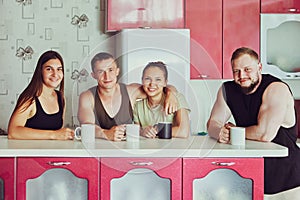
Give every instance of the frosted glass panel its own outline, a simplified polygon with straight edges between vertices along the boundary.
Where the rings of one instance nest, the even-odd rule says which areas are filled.
[[[166,200],[170,200],[170,184],[171,184],[169,179],[159,177],[154,171],[147,169],[134,169],[127,172],[124,176],[120,178],[116,178],[111,180],[111,200]]]
[[[300,21],[287,21],[276,27],[267,29],[267,45],[266,49],[267,59],[267,63],[279,67],[282,71],[287,72],[300,72],[300,32]]]
[[[210,172],[206,177],[199,179],[195,179],[193,182],[193,200],[252,200],[252,193],[253,189],[252,186],[253,184],[251,179],[245,179],[239,176],[235,171],[228,169],[218,169]]]
[[[4,200],[4,183],[2,179],[0,177],[0,200]]]
[[[26,181],[26,199],[29,200],[42,200],[40,199],[47,200],[83,200],[87,199],[88,195],[88,183],[86,179],[82,179],[75,176],[69,170],[57,168],[58,169],[52,169],[48,170],[39,177],[34,179],[30,179]]]

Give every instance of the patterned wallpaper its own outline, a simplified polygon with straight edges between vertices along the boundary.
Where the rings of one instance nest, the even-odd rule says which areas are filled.
[[[58,51],[64,57],[65,67],[65,90],[67,103],[66,124],[70,126],[77,123],[76,110],[76,103],[75,99],[81,91],[77,91],[81,82],[85,82],[90,72],[89,62],[85,62],[84,67],[82,67],[84,62],[89,54],[93,54],[96,51],[108,51],[112,53],[113,40],[109,39],[108,35],[104,33],[104,0],[0,0],[0,67],[1,71],[0,76],[0,128],[6,130],[9,118],[15,106],[18,96],[29,82],[35,68],[37,60],[42,53],[50,49]]]

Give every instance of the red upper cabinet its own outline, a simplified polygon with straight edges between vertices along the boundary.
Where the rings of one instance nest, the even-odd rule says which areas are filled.
[[[230,61],[231,56],[234,50],[242,46],[246,46],[252,48],[259,53],[260,13],[260,0],[249,0],[245,1],[237,0],[186,0],[186,28],[190,28],[191,42],[191,49],[190,53],[191,57],[191,67],[190,71],[191,75],[191,79],[200,79],[204,78],[211,79],[232,78],[232,73]]]
[[[264,13],[300,13],[300,1],[298,0],[261,0],[261,12]]]
[[[252,48],[259,54],[260,41],[259,37],[260,33],[260,0],[249,0],[245,1],[237,0],[227,0],[223,2],[223,79],[232,78],[232,73],[230,60],[233,52],[236,49],[243,46]]]
[[[118,31],[122,29],[129,28],[138,28],[142,27],[159,28],[184,28],[184,0],[150,0],[132,0],[128,1],[120,0],[106,0],[106,31]]]
[[[193,79],[218,79],[222,78],[222,0],[186,0],[185,14],[186,28],[190,28],[190,60],[191,64],[190,73],[190,78]]]

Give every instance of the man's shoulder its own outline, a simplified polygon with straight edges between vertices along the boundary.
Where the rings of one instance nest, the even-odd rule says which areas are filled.
[[[97,86],[94,86],[80,93],[80,96],[83,97],[87,97],[94,96],[97,90]]]

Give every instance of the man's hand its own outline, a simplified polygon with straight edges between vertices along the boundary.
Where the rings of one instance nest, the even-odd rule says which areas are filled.
[[[119,125],[117,126],[113,126],[111,129],[107,130],[103,130],[104,133],[106,138],[107,139],[111,141],[121,141],[125,139],[125,135],[126,127],[125,125]]]
[[[222,127],[220,131],[219,136],[218,142],[223,143],[229,143],[230,141],[230,128],[236,126],[233,123],[229,122],[227,123]]]
[[[166,98],[164,104],[164,110],[166,115],[172,114],[173,113],[177,111],[178,109],[178,103],[177,98],[174,92],[169,89],[167,89],[166,94]]]

